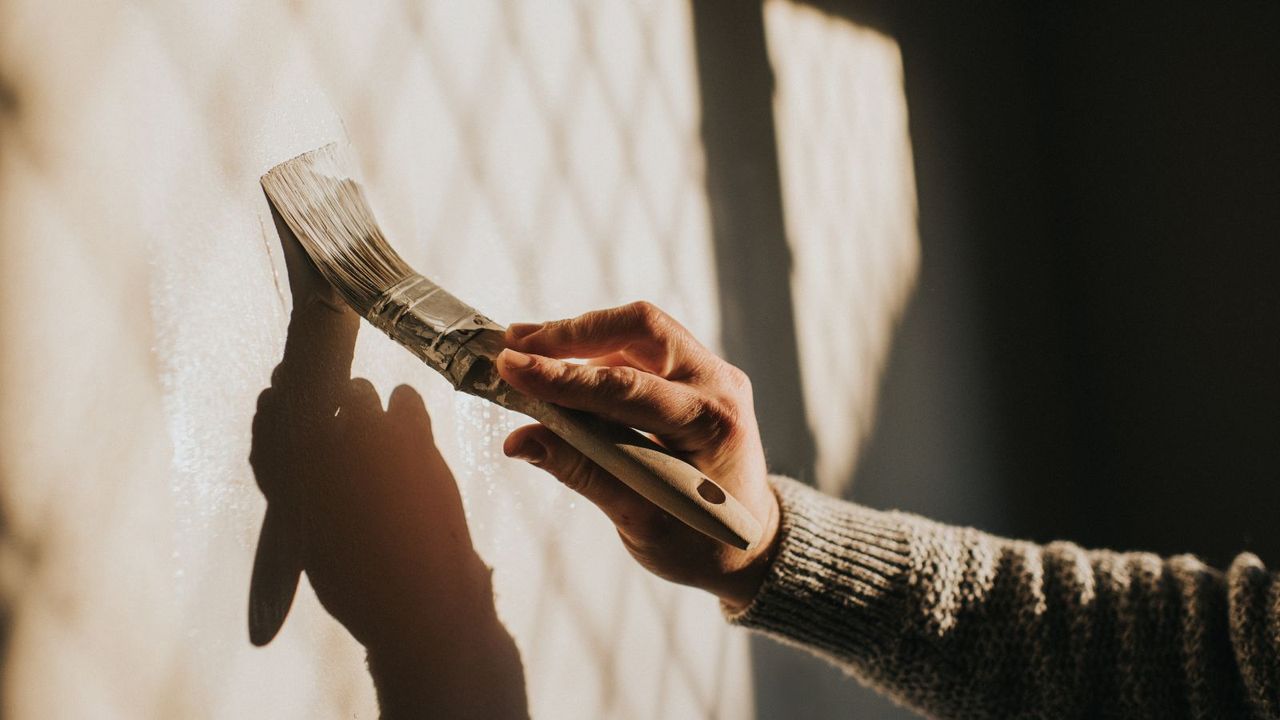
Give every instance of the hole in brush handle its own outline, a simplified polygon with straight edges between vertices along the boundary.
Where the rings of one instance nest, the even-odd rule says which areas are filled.
[[[718,505],[724,503],[726,499],[725,491],[708,478],[704,478],[700,484],[696,488],[699,495],[709,503]]]

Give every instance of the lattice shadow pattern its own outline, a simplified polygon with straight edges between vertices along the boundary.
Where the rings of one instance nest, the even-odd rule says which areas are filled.
[[[162,715],[219,716],[232,706],[219,697],[262,665],[241,642],[243,579],[261,507],[245,462],[251,402],[270,372],[287,319],[278,252],[269,241],[257,176],[285,148],[324,135],[336,119],[359,150],[381,218],[410,262],[503,320],[551,317],[643,297],[659,302],[713,345],[717,326],[688,4],[680,0],[520,2],[434,0],[361,3],[231,2],[218,4],[125,0],[73,11],[32,0],[0,2],[5,50],[0,57],[0,134],[8,160],[1,189],[41,197],[22,211],[57,218],[65,251],[97,266],[112,292],[97,294],[105,327],[120,327],[113,342],[130,346],[106,372],[158,396],[154,404],[139,403],[137,426],[168,440],[121,451],[83,496],[88,506],[155,506],[156,482],[172,489],[173,540],[157,542],[153,531],[72,504],[46,522],[17,521],[7,548],[57,546],[109,568],[121,546],[152,562],[155,585],[181,578],[174,605],[129,631],[168,632],[163,670],[171,699],[119,700],[121,707]],[[533,707],[584,717],[658,717],[735,714],[748,703],[732,673],[743,669],[742,643],[715,624],[713,605],[640,574],[616,547],[576,547],[573,542],[614,543],[603,523],[546,480],[527,473],[492,495],[494,475],[509,472],[493,446],[516,421],[451,397],[392,350],[373,348],[365,332],[356,365],[381,387],[407,378],[422,389],[438,425],[458,428],[441,442],[458,475],[481,552],[494,564],[497,587],[526,599],[499,598],[525,658]],[[77,590],[34,566],[21,570],[16,613]],[[327,689],[302,716],[359,702],[359,681],[342,678]],[[88,667],[114,667],[112,645],[63,635]],[[331,633],[311,647],[321,655],[353,657]],[[126,604],[133,589],[103,578],[100,592]],[[110,638],[109,618],[80,619],[88,635]],[[564,648],[575,648],[571,667],[540,677]],[[190,649],[182,638],[232,632],[238,635]],[[213,361],[185,372],[179,358],[203,354]],[[171,453],[171,467],[158,470],[147,458]],[[584,696],[577,702],[555,697],[571,688]],[[583,555],[603,566],[584,571]],[[58,538],[48,528],[76,526]],[[150,304],[134,288],[151,287]]]

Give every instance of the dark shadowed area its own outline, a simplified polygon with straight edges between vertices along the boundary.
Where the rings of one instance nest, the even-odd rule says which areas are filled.
[[[1065,537],[1088,546],[1199,554],[1220,567],[1242,549],[1280,565],[1280,535],[1274,523],[1280,496],[1280,132],[1280,4],[944,3],[814,0],[812,7],[894,38],[902,52],[919,202],[922,266],[916,289],[894,339],[871,440],[862,452],[850,497],[876,507],[895,507],[1040,542]],[[757,353],[777,351],[752,337],[783,338],[789,322],[762,308],[789,312],[784,292],[752,280],[723,258],[747,248],[785,269],[787,258],[769,202],[754,206],[776,183],[776,152],[763,128],[771,126],[771,85],[757,5],[695,2],[710,195],[722,264],[727,352],[767,389],[776,376],[781,393],[758,403],[762,419],[780,408],[787,423],[805,415],[791,370],[774,371]],[[760,717],[910,717],[800,653],[757,640],[755,679]],[[771,459],[779,470],[801,474],[812,465],[812,444],[796,428],[762,424]],[[729,338],[733,317],[756,314],[757,328]]]

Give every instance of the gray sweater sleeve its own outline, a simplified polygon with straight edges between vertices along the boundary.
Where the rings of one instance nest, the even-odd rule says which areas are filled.
[[[782,510],[779,540],[766,581],[750,605],[728,619],[825,657],[901,703],[937,718],[1193,718],[1280,717],[1280,585],[1254,555],[1239,555],[1224,575],[1188,555],[1164,559],[1151,554],[1087,551],[1062,541],[1043,546],[998,538],[972,529],[946,526],[904,513],[877,511],[828,497],[789,479],[771,479]]]

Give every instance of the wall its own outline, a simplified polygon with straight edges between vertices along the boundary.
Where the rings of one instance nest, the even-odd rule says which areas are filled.
[[[602,517],[550,480],[500,456],[499,442],[520,419],[458,395],[389,341],[333,311],[304,266],[291,261],[256,180],[268,166],[343,136],[356,145],[382,224],[409,262],[500,320],[542,319],[645,297],[663,305],[712,345],[718,344],[719,309],[699,137],[699,112],[689,7],[679,2],[506,4],[462,2],[307,4],[277,2],[64,4],[9,0],[0,5],[0,332],[0,457],[6,646],[3,676],[4,717],[371,717],[375,704],[360,648],[321,606],[305,580],[281,635],[263,650],[248,644],[245,607],[264,499],[302,497],[319,536],[388,530],[358,509],[399,497],[423,546],[418,576],[337,576],[339,589],[360,581],[424,593],[427,621],[464,652],[471,632],[494,641],[493,654],[431,657],[434,684],[461,665],[486,679],[469,699],[441,691],[443,716],[474,700],[505,702],[502,710],[556,718],[751,716],[745,637],[724,627],[712,598],[652,580],[630,562]],[[329,610],[350,616],[381,593],[372,584],[355,599],[329,589]],[[414,406],[424,399],[432,425]]]
[[[920,214],[921,260],[918,279],[890,349],[869,440],[863,447],[848,496],[876,507],[894,507],[1039,542],[1068,537],[1088,546],[1198,553],[1220,566],[1241,549],[1253,550],[1272,566],[1280,562],[1274,520],[1279,478],[1280,314],[1275,278],[1280,262],[1279,174],[1280,8],[1273,3],[1074,3],[1064,8],[1019,0],[955,3],[816,0],[810,4],[828,15],[880,31],[901,46]],[[790,671],[759,704],[762,717],[805,703],[811,717],[912,717],[867,692],[857,692],[819,666],[788,658]]]
[[[1046,514],[1034,493],[1015,497],[1056,533],[1074,533],[1090,544],[1138,546],[1164,553],[1193,551],[1220,565],[1241,549],[1253,550],[1272,566],[1280,562],[1280,535],[1273,530],[1280,493],[1280,299],[1275,278],[1280,266],[1280,137],[1273,130],[1280,122],[1280,7],[1267,3],[1234,3],[1218,7],[1183,2],[1147,8],[1117,8],[1099,2],[1045,15],[1042,21],[1052,54],[1039,68],[1056,90],[1054,107],[1043,109],[1043,128],[1056,141],[1045,147],[1052,247],[1059,273],[1052,312],[1063,320],[1062,353],[1071,362],[1062,382],[1072,482],[1081,492],[1053,495],[1059,509]]]
[[[646,296],[669,308],[754,376],[771,464],[876,507],[897,507],[1016,536],[1205,555],[1216,563],[1247,547],[1275,563],[1277,302],[1277,14],[1270,4],[1044,7],[1011,0],[949,5],[872,0],[748,3],[381,3],[358,15],[336,6],[135,4],[71,11],[8,0],[0,27],[0,222],[3,228],[3,568],[10,627],[5,699],[15,717],[106,707],[126,716],[370,713],[371,700],[357,649],[304,588],[283,635],[263,652],[246,646],[243,607],[263,503],[249,457],[257,399],[294,348],[341,335],[293,313],[305,279],[292,273],[255,180],[268,165],[337,135],[356,141],[384,223],[411,261],[501,319],[541,318]],[[370,378],[384,403],[401,382],[425,397],[440,450],[456,476],[460,504],[479,560],[492,566],[497,632],[515,644],[534,716],[748,716],[753,688],[760,717],[901,716],[834,670],[774,643],[754,642],[751,674],[741,636],[724,632],[708,599],[658,584],[631,569],[601,520],[556,487],[497,458],[497,442],[518,420],[458,397],[367,331],[355,339],[351,375]],[[75,322],[49,323],[32,296],[74,308]]]
[[[702,2],[693,4],[703,107],[703,140],[708,159],[707,188],[712,213],[726,357],[751,375],[762,436],[771,469],[815,484],[832,493],[847,492],[876,414],[880,382],[907,298],[934,288],[916,286],[922,262],[918,235],[914,149],[908,134],[908,118],[915,114],[904,93],[903,56],[895,39],[856,18],[822,11],[809,3],[774,1],[761,4]],[[887,705],[832,666],[800,650],[758,636],[752,640],[753,677],[759,717],[845,717],[851,712],[879,712]]]

